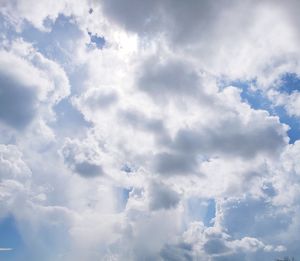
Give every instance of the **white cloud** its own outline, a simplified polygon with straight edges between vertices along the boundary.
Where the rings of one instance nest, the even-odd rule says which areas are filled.
[[[297,91],[292,92],[291,94],[283,93],[280,92],[275,90],[270,90],[268,93],[269,98],[271,99],[276,106],[283,106],[287,112],[288,115],[293,116],[299,117],[300,115],[300,93]]]
[[[12,248],[0,248],[0,251],[12,251],[14,249]]]
[[[65,163],[69,167],[75,172],[85,177],[94,177],[103,175],[104,171],[101,164],[101,149],[96,146],[92,144],[85,144],[75,140],[74,141],[67,139],[62,149],[62,153]]]
[[[87,3],[84,1],[79,2],[77,1],[62,1],[50,3],[47,1],[41,1],[38,3],[21,0],[17,0],[12,2],[8,1],[1,1],[0,5],[1,9],[1,13],[6,16],[16,24],[22,28],[24,21],[26,21],[30,23],[34,26],[41,30],[49,30],[49,28],[45,23],[47,19],[53,22],[62,12],[69,15],[76,14],[87,14],[89,9]]]
[[[21,0],[0,2],[1,10],[0,28],[5,28],[5,37],[1,37],[0,66],[0,191],[1,217],[12,215],[24,240],[34,246],[26,253],[30,259],[69,260],[143,260],[271,260],[283,255],[299,255],[299,171],[299,141],[289,145],[288,127],[277,114],[253,108],[242,99],[243,91],[230,85],[232,81],[251,82],[252,88],[261,90],[264,99],[274,106],[283,106],[290,116],[299,116],[298,91],[291,94],[282,93],[279,87],[281,77],[286,73],[299,74],[298,19],[294,11],[299,4],[289,0],[285,5],[272,1],[226,1],[222,2],[200,1],[101,1],[64,1],[52,4],[41,1],[37,4]],[[105,44],[102,49],[90,48],[88,32],[103,37]],[[195,208],[189,208],[188,202],[194,198],[199,201]],[[63,15],[72,17],[61,21],[60,28],[54,22]],[[71,23],[76,33],[62,34]],[[49,45],[41,40],[54,38]],[[61,54],[68,56],[66,64]]]

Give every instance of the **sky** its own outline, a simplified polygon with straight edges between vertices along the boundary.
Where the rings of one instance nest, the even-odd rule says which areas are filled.
[[[39,0],[0,0],[0,261],[83,261],[103,260],[108,261],[250,261],[255,260],[268,261],[286,257],[300,259],[300,36],[299,1],[259,0],[185,0],[63,0],[57,1]]]

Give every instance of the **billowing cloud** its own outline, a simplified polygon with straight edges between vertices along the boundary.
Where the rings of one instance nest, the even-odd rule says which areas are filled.
[[[14,127],[21,128],[27,125],[35,115],[38,101],[38,90],[39,84],[41,85],[45,84],[45,81],[39,77],[39,72],[32,66],[25,61],[7,52],[1,52],[1,66],[3,66],[1,70],[1,119],[6,123]],[[29,76],[31,75],[37,79],[35,79]]]
[[[197,74],[189,64],[185,64],[181,61],[156,61],[157,57],[147,60],[142,68],[142,72],[137,84],[142,91],[148,93],[156,99],[162,98],[166,96],[168,101],[168,97],[173,95],[176,96],[187,95],[193,96],[197,95],[198,90],[199,86],[199,78]]]
[[[30,47],[25,44],[26,43],[22,42],[16,42],[16,44],[25,49],[24,55],[18,55],[16,51],[13,50],[9,52],[2,50],[0,54],[1,66],[0,70],[1,84],[1,90],[0,94],[1,104],[1,109],[0,118],[2,122],[17,129],[23,129],[32,122],[35,117],[39,116],[39,108],[48,102],[50,111],[52,105],[58,102],[69,94],[69,83],[64,71],[60,66],[44,57],[39,53],[34,50],[25,50]]]
[[[62,149],[62,154],[65,162],[67,166],[71,168],[71,170],[85,177],[94,177],[105,174],[104,173],[101,163],[101,157],[99,151],[99,149],[92,146],[92,144],[90,148],[89,144],[81,144],[79,141],[67,139]]]
[[[167,209],[175,207],[178,205],[180,199],[179,194],[167,186],[163,184],[157,183],[152,183],[150,186],[150,191],[149,189],[150,197],[150,208],[154,210],[163,209],[163,208]]]
[[[299,199],[300,147],[297,134],[299,130],[299,21],[296,11],[299,5],[296,1],[225,1],[138,1],[134,0],[88,1],[66,0],[55,3],[16,0],[0,2],[0,234],[10,234],[15,240],[6,245],[0,242],[0,259],[10,253],[13,261],[22,258],[33,260],[216,260],[273,260],[287,256],[299,256],[300,203]]]

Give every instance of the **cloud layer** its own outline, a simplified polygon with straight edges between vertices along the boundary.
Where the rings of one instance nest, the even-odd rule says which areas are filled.
[[[65,0],[53,4],[47,1],[16,0],[0,2],[0,234],[6,233],[19,238],[18,244],[12,245],[0,238],[0,260],[94,260],[201,260],[205,261],[246,260],[271,260],[288,256],[299,257],[300,202],[299,198],[300,144],[298,140],[300,107],[299,24],[297,1],[225,1],[157,1],[117,0],[87,1]],[[15,235],[10,231],[2,231],[2,225],[8,220],[13,220]]]

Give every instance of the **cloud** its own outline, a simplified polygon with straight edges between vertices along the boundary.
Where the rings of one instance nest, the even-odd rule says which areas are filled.
[[[221,203],[222,213],[224,220],[221,216],[222,222],[227,229],[229,234],[238,236],[245,235],[261,238],[263,236],[269,238],[281,232],[286,230],[291,222],[291,216],[286,212],[287,210],[283,212],[279,209],[266,201],[262,199],[244,198],[245,199],[238,198],[240,199],[232,199],[227,202]],[[243,215],[243,218],[240,217]]]
[[[45,22],[47,19],[51,21],[55,21],[59,14],[65,12],[69,14],[75,12],[84,13],[88,14],[88,7],[84,1],[80,5],[75,1],[62,1],[58,3],[50,3],[50,4],[46,1],[42,1],[35,5],[31,5],[34,3],[21,0],[18,0],[13,3],[5,1],[1,1],[1,13],[8,17],[16,23],[21,27],[25,21],[27,21],[37,28],[45,31],[50,29]],[[31,6],[31,8],[28,7]]]
[[[15,50],[8,51],[2,50],[0,53],[1,66],[0,64],[1,89],[0,96],[2,108],[0,114],[0,118],[4,123],[17,129],[23,129],[29,125],[38,115],[43,103],[48,102],[51,111],[51,106],[65,97],[69,94],[69,84],[67,76],[61,67],[54,62],[44,57],[39,53],[34,50],[26,50],[28,47],[25,42],[17,41],[16,45],[25,49],[25,55],[18,55]]]
[[[179,194],[171,189],[167,186],[163,184],[157,183],[152,183],[150,186],[149,195],[150,193],[150,209],[152,210],[167,209],[176,207],[178,205],[180,198]]]
[[[104,171],[101,164],[101,159],[100,155],[99,148],[95,147],[95,145],[86,143],[87,144],[83,144],[76,140],[67,139],[64,144],[61,151],[65,164],[73,171],[87,178],[90,177],[95,177],[103,175]]]
[[[162,250],[160,254],[161,257],[165,260],[179,260],[192,261],[193,259],[191,246],[188,244],[186,244],[182,243],[184,244],[174,245],[176,246],[170,245],[166,245]]]
[[[104,0],[100,2],[67,0],[52,4],[41,1],[37,4],[22,0],[12,2],[1,1],[0,34],[0,217],[12,216],[25,245],[12,251],[29,260],[204,260],[270,260],[286,255],[299,256],[300,207],[299,202],[299,141],[289,144],[289,122],[283,118],[280,109],[284,108],[289,115],[296,118],[299,114],[298,92],[285,92],[281,85],[285,74],[299,75],[299,31],[296,2],[252,1],[168,1]],[[245,100],[248,93],[258,91],[261,95],[248,104]],[[256,106],[258,102],[269,106]]]
[[[299,106],[300,98],[300,94],[298,91],[294,91],[290,94],[282,93],[278,91],[274,90],[270,90],[268,93],[268,96],[273,103],[277,106],[283,106],[287,112],[289,114],[287,115],[299,117],[300,115],[300,110]]]
[[[1,154],[0,163],[1,161],[0,168],[0,174],[2,179],[6,179],[19,180],[26,179],[30,178],[31,175],[31,171],[27,165],[22,159],[22,154],[19,150],[17,146],[13,145],[6,145],[0,144],[0,156]]]
[[[17,146],[13,145],[8,145],[0,144],[0,188],[1,186],[0,201],[1,208],[0,215],[2,217],[6,217],[9,213],[13,213],[17,211],[23,207],[29,195],[32,172],[25,160],[23,154]]]
[[[182,240],[187,244],[189,244],[191,249],[194,249],[194,258],[200,258],[201,261],[206,259],[213,260],[236,260],[247,259],[251,260],[257,258],[257,256],[263,258],[265,253],[267,254],[274,251],[276,252],[280,252],[285,250],[285,248],[281,246],[274,246],[266,244],[256,238],[250,237],[246,237],[239,239],[234,239],[225,232],[216,227],[205,228],[202,223],[196,222],[190,224],[189,228],[184,232]]]
[[[12,248],[0,248],[0,251],[12,251],[14,249]]]
[[[215,154],[234,154],[241,157],[250,158],[261,152],[272,154],[284,145],[284,130],[276,118],[270,117],[264,112],[253,112],[252,117],[247,122],[243,122],[243,119],[238,117],[228,117],[225,121],[221,120],[215,127],[205,127],[199,130],[179,130],[176,136],[174,143],[175,149],[182,151],[188,154],[194,151],[202,151],[202,153]],[[222,128],[222,133],[218,132]],[[279,127],[277,130],[275,126]]]
[[[188,64],[181,61],[159,61],[157,56],[153,58],[148,60],[143,65],[137,84],[140,89],[150,95],[155,99],[163,99],[168,100],[172,96],[178,96],[185,95],[195,97],[199,91],[199,84],[200,86],[199,78],[195,70]]]
[[[154,171],[159,174],[164,175],[165,175],[188,174],[193,172],[196,165],[195,159],[192,157],[187,156],[183,155],[179,155],[166,153],[159,153],[161,154],[157,154],[154,156],[153,165]]]
[[[109,109],[118,102],[118,96],[115,92],[110,90],[106,91],[104,91],[100,88],[90,88],[84,93],[78,97],[74,97],[72,98],[72,102],[77,109],[85,116],[86,120],[93,121],[95,121],[95,112],[101,113],[105,114],[105,111]]]
[[[38,86],[45,83],[44,79],[39,78],[39,72],[35,68],[25,61],[10,53],[2,51],[0,55],[1,63],[1,96],[0,96],[2,108],[0,118],[6,123],[17,128],[22,128],[29,124],[35,115],[37,110],[38,96]],[[33,77],[29,77],[29,75],[33,75]]]

